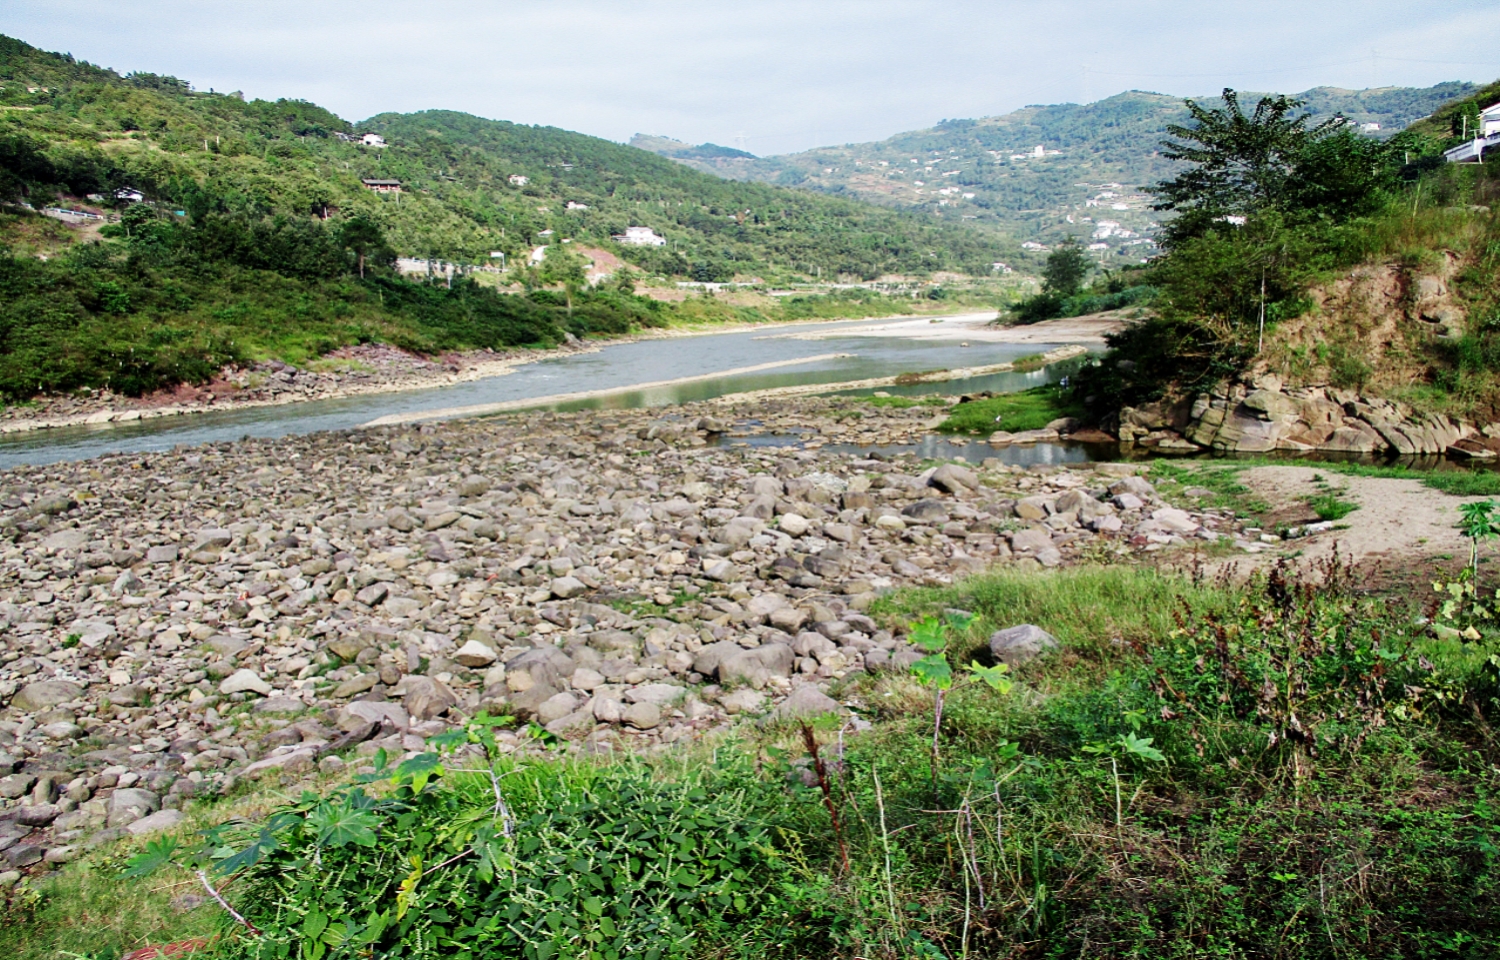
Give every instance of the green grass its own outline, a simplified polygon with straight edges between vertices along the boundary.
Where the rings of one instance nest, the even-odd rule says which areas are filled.
[[[1167,480],[1182,487],[1199,486],[1214,492],[1206,505],[1235,509],[1251,516],[1269,511],[1270,505],[1251,496],[1251,491],[1238,478],[1243,471],[1262,466],[1294,466],[1313,467],[1331,474],[1345,476],[1416,480],[1431,489],[1456,497],[1500,496],[1500,472],[1486,469],[1418,469],[1394,465],[1379,465],[1304,459],[1226,458],[1200,460],[1160,459],[1151,461],[1152,478]],[[1342,519],[1346,512],[1322,519]],[[1324,508],[1337,511],[1330,500]]]
[[[948,419],[938,428],[941,432],[986,435],[1001,430],[1012,433],[1043,428],[1051,421],[1065,417],[1077,417],[1082,415],[1082,406],[1054,386],[1042,386],[1023,391],[965,403],[953,408]]]
[[[0,949],[24,960],[74,955],[103,960],[130,946],[222,930],[217,957],[296,956],[325,930],[375,929],[373,946],[347,944],[348,955],[485,958],[658,957],[662,960],[971,957],[1345,960],[1350,957],[1474,958],[1500,952],[1500,771],[1488,729],[1500,713],[1491,661],[1495,639],[1460,645],[1413,633],[1407,600],[1358,597],[1348,576],[1289,589],[1198,582],[1142,568],[1114,566],[1033,573],[999,570],[940,589],[905,590],[881,598],[873,613],[892,627],[958,607],[979,617],[951,661],[959,669],[992,628],[1034,622],[1060,639],[1062,649],[1012,671],[1004,693],[955,670],[934,749],[934,692],[909,673],[857,677],[835,692],[876,725],[856,736],[832,720],[812,732],[830,766],[824,794],[798,732],[779,726],[742,726],[743,741],[722,740],[647,758],[500,757],[494,766],[517,826],[511,840],[497,835],[490,777],[450,769],[414,794],[410,774],[354,793],[282,801],[273,829],[280,845],[231,887],[228,896],[267,936],[249,939],[209,909],[174,915],[166,899],[194,888],[172,868],[143,881],[120,881],[120,854],[73,863],[34,886],[39,901],[0,915]],[[237,807],[250,821],[225,838],[237,850],[270,812]],[[396,891],[416,855],[425,872],[401,906]]]
[[[189,874],[157,877],[148,882],[124,882],[118,876],[125,859],[117,853],[101,855],[41,877],[28,879],[19,890],[0,891],[0,955],[17,960],[57,960],[64,957],[113,958],[147,944],[160,944],[213,935],[223,929],[222,916],[217,907],[173,905],[174,898],[191,895],[195,904],[205,892]],[[133,850],[128,843],[120,851]]]
[[[1104,653],[1117,648],[1116,640],[1145,641],[1170,633],[1174,626],[1173,609],[1184,597],[1200,605],[1217,607],[1227,602],[1224,593],[1215,587],[1188,584],[1182,578],[1143,567],[1113,565],[1078,567],[1043,573],[1026,573],[1003,569],[970,577],[953,586],[938,588],[913,588],[881,596],[872,607],[870,613],[893,627],[956,607],[977,615],[969,637],[977,645],[993,630],[1021,623],[1041,624],[1069,648]]]

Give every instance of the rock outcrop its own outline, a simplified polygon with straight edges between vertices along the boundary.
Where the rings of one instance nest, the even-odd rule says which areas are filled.
[[[1419,414],[1406,404],[1328,387],[1283,388],[1276,378],[1267,376],[1248,383],[1221,384],[1212,391],[1175,403],[1157,403],[1122,409],[1117,420],[1120,442],[1180,451],[1206,449],[1223,452],[1316,451],[1333,453],[1412,456],[1446,455],[1468,459],[1489,459],[1500,455],[1500,423],[1483,427],[1440,414]]]

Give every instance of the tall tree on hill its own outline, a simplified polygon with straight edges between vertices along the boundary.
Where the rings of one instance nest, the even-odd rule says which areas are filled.
[[[27,195],[29,186],[50,181],[56,177],[53,167],[34,142],[25,137],[13,134],[0,137],[0,201],[20,200]]]
[[[561,284],[564,288],[568,312],[572,314],[574,296],[587,282],[586,267],[583,259],[564,243],[557,243],[547,246],[541,270],[541,277],[544,282]]]
[[[1049,253],[1043,273],[1044,293],[1059,299],[1064,299],[1078,293],[1091,266],[1088,256],[1076,240],[1070,239]]]
[[[364,279],[367,258],[372,252],[385,249],[385,241],[380,227],[372,221],[364,217],[357,216],[346,221],[339,227],[338,238],[341,246],[353,252],[356,256],[359,276]]]

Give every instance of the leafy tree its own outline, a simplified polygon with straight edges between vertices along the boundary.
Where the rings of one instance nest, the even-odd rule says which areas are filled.
[[[0,201],[15,201],[27,196],[29,186],[52,181],[56,176],[51,164],[32,140],[20,135],[11,134],[0,137]]]
[[[1175,140],[1162,140],[1163,156],[1190,164],[1188,168],[1150,189],[1160,200],[1153,208],[1179,214],[1168,226],[1164,239],[1167,246],[1201,234],[1230,217],[1245,217],[1267,208],[1284,207],[1295,192],[1298,167],[1309,147],[1341,130],[1346,122],[1338,116],[1309,127],[1312,114],[1298,111],[1304,102],[1281,95],[1264,96],[1248,116],[1241,108],[1237,91],[1227,88],[1221,93],[1226,107],[1209,109],[1190,99],[1185,103],[1197,126],[1169,125],[1167,131]]]
[[[363,216],[357,216],[342,222],[338,232],[338,242],[345,249],[352,251],[357,259],[358,274],[362,279],[365,275],[366,259],[373,251],[387,251],[383,233],[377,224]]]
[[[574,297],[587,281],[585,265],[583,259],[566,244],[558,243],[547,246],[541,269],[541,277],[544,282],[561,284],[564,288],[568,312],[572,314]]]
[[[1043,273],[1044,283],[1044,292],[1059,298],[1065,298],[1078,293],[1091,267],[1088,256],[1076,240],[1070,239],[1049,253]]]

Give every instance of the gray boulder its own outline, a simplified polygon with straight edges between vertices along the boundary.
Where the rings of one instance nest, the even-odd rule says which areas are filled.
[[[66,681],[52,680],[34,682],[22,688],[11,700],[11,707],[24,712],[41,711],[75,699],[83,695],[82,686]]]
[[[405,678],[405,691],[403,702],[407,712],[413,718],[423,720],[434,719],[456,704],[458,699],[447,686],[435,679],[417,675],[410,675]]]
[[[124,827],[160,809],[160,800],[157,794],[151,791],[139,788],[121,788],[115,790],[109,799],[107,825],[113,827]]]
[[[794,652],[788,644],[774,643],[743,651],[719,663],[718,678],[721,683],[742,683],[761,690],[772,677],[790,677],[795,660]]]
[[[775,720],[802,719],[829,714],[843,715],[849,712],[842,705],[822,692],[815,684],[807,683],[795,688],[787,698],[771,712],[770,717]]]
[[[989,650],[995,661],[1012,666],[1027,662],[1059,647],[1059,642],[1051,634],[1032,624],[1024,624],[994,632],[989,639]]]
[[[954,495],[964,489],[977,490],[980,485],[977,475],[972,471],[948,462],[937,467],[928,479],[928,485]]]

